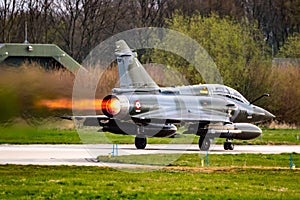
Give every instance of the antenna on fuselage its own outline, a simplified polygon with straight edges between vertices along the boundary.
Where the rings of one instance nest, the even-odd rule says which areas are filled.
[[[264,94],[260,96],[254,100],[250,102],[250,105],[264,97],[268,97],[271,96],[267,93]]]

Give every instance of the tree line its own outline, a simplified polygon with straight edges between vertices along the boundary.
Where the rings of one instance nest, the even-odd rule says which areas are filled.
[[[25,24],[27,24],[28,40],[32,43],[54,43],[58,45],[78,61],[82,61],[85,57],[95,46],[108,37],[116,33],[138,27],[167,27],[166,19],[171,19],[176,11],[180,11],[183,16],[191,16],[195,14],[205,17],[215,13],[221,17],[229,16],[238,21],[246,21],[250,24],[256,24],[263,34],[266,42],[271,48],[273,55],[277,54],[279,49],[285,42],[288,37],[294,33],[300,31],[300,0],[189,0],[185,1],[163,0],[50,0],[2,0],[0,4],[0,43],[19,42],[24,42],[24,38]]]
[[[239,22],[229,17],[220,17],[219,15],[213,14],[208,17],[203,17],[197,14],[190,16],[185,16],[178,12],[167,22],[169,29],[176,30],[189,36],[198,42],[208,53],[212,58],[216,65],[222,77],[224,84],[236,89],[244,95],[250,102],[264,93],[270,93],[270,97],[257,102],[256,104],[265,108],[275,114],[278,121],[288,123],[300,125],[300,60],[300,34],[296,34],[289,36],[277,55],[282,58],[277,59],[278,61],[272,57],[272,48],[263,40],[264,36],[257,26],[243,22]],[[195,70],[195,67],[179,56],[160,50],[155,50],[151,56],[152,62],[164,64],[179,72],[187,78],[190,84],[207,83],[200,73]],[[173,43],[180,44],[180,39],[176,38],[169,38]],[[195,53],[195,59],[200,57]],[[206,64],[205,59],[201,62]]]

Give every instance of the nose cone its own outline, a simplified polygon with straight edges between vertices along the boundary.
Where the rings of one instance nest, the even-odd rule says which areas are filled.
[[[264,111],[266,120],[270,120],[274,118],[276,118],[274,117],[276,116],[271,113],[265,110]]]
[[[254,112],[253,113],[255,121],[267,121],[272,119],[276,117],[271,113],[264,109],[256,106],[254,109]]]

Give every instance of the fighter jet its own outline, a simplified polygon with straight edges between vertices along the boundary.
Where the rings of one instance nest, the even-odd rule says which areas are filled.
[[[117,59],[120,82],[120,87],[112,89],[112,93],[103,99],[101,105],[101,109],[104,115],[86,116],[76,116],[62,117],[69,120],[80,119],[84,119],[84,125],[101,125],[103,131],[116,134],[135,135],[135,145],[137,149],[143,149],[147,146],[147,137],[171,137],[175,135],[178,127],[182,126],[186,129],[182,134],[196,134],[199,138],[199,148],[204,151],[209,150],[212,139],[219,137],[227,139],[224,145],[224,150],[233,150],[234,146],[231,141],[232,139],[243,140],[248,140],[256,138],[262,134],[261,129],[252,123],[260,122],[274,118],[274,115],[260,107],[254,105],[252,103],[269,94],[265,94],[250,103],[237,91],[229,87],[218,84],[204,84],[173,87],[159,87],[146,71],[137,58],[135,53],[130,49],[124,40],[116,41],[116,49],[115,54]]]

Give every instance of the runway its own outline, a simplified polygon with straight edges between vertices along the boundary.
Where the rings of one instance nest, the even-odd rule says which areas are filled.
[[[165,154],[175,154],[198,153],[204,154],[207,152],[199,152],[198,145],[164,144],[148,144],[145,150],[137,150],[133,144],[127,145],[118,145],[118,149],[116,149],[116,144],[114,150],[112,144],[103,144],[91,145],[88,144],[84,145],[0,145],[0,164],[3,165],[7,164],[28,165],[66,165],[89,166],[100,166],[119,167],[138,166],[135,165],[107,163],[97,162],[96,157],[100,155],[112,155],[116,156],[125,155],[152,154],[164,153]],[[236,145],[234,151],[224,151],[222,145],[212,145],[209,154],[240,154],[242,153],[267,154],[293,153],[292,152],[300,153],[300,145]]]

